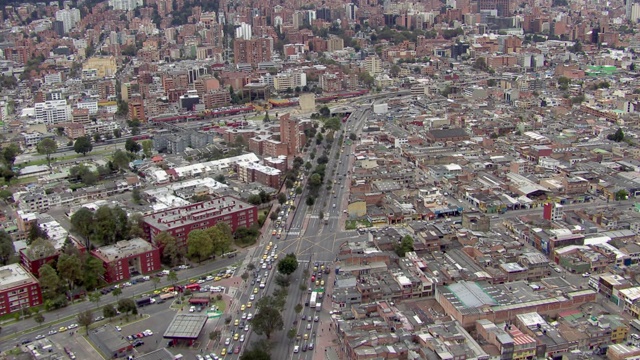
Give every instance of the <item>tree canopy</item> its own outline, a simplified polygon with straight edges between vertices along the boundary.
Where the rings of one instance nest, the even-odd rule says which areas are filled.
[[[55,153],[56,152],[58,147],[56,142],[54,139],[50,138],[45,138],[38,143],[36,148],[38,153],[45,156],[49,167],[51,166],[51,154]]]
[[[93,146],[89,137],[85,136],[76,139],[73,146],[75,152],[84,155],[92,151],[93,147]]]
[[[116,207],[102,206],[94,212],[84,207],[80,209],[71,216],[71,223],[75,231],[97,245],[105,245],[114,244],[115,242],[129,238],[131,225],[126,212],[122,208]]]
[[[289,275],[296,271],[297,267],[298,267],[298,263],[296,255],[293,253],[288,253],[285,257],[280,260],[279,261],[277,266],[278,272],[279,272],[284,275]]]

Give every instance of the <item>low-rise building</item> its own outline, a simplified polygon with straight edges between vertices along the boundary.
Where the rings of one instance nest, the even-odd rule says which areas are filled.
[[[101,247],[91,251],[91,255],[95,257],[102,262],[105,269],[104,280],[108,283],[117,282],[129,279],[132,275],[139,274],[143,274],[157,271],[161,268],[160,255],[160,250],[152,244],[140,238],[136,238],[129,240],[123,240],[111,245]]]
[[[42,297],[39,283],[35,276],[28,272],[20,264],[10,264],[0,268],[0,315],[17,312],[29,308],[37,306],[42,304]]]

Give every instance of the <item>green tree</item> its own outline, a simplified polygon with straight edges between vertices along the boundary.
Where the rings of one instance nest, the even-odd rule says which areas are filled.
[[[262,349],[253,347],[251,350],[246,351],[241,355],[240,360],[271,360],[271,358],[270,354],[266,351]]]
[[[355,141],[357,139],[357,135],[354,133],[350,133],[349,135],[349,139],[353,141]]]
[[[15,255],[15,251],[14,247],[13,242],[9,234],[7,234],[4,230],[0,230],[0,263],[3,265],[7,265],[12,257]]]
[[[131,197],[132,195],[132,200],[134,203],[139,205],[142,204],[142,199],[141,195],[140,190],[139,188],[135,188],[132,190]]]
[[[277,268],[280,273],[287,276],[295,272],[298,266],[297,256],[293,253],[289,253],[278,262]]]
[[[75,287],[75,284],[81,280],[83,275],[82,263],[80,259],[74,254],[70,255],[63,253],[59,257],[57,263],[57,271],[60,277],[66,281],[68,289],[71,290]]]
[[[303,309],[303,308],[302,304],[296,304],[295,308],[294,306],[294,310],[298,315]]]
[[[143,140],[141,143],[143,153],[144,153],[147,158],[150,158],[152,155],[153,142],[150,140]]]
[[[85,256],[83,267],[82,282],[83,286],[88,290],[92,290],[96,289],[99,283],[99,279],[104,275],[105,270],[101,262],[96,258],[92,256]]]
[[[113,136],[117,138],[120,138],[122,136],[122,132],[121,129],[114,129],[113,132]]]
[[[284,323],[280,311],[276,308],[272,306],[268,305],[269,306],[261,306],[256,314],[253,318],[252,323],[253,330],[259,335],[264,334],[269,341],[272,334],[276,331],[282,330],[284,327]]]
[[[397,245],[395,250],[398,256],[403,257],[405,256],[407,252],[413,251],[413,247],[414,241],[412,237],[408,235],[407,235],[402,238],[401,242]]]
[[[615,199],[616,201],[625,200],[628,198],[628,193],[626,190],[622,189],[615,193]]]
[[[283,193],[279,193],[277,198],[280,205],[283,205],[286,201],[287,203],[287,198],[286,194]]]
[[[76,139],[73,146],[76,153],[81,154],[84,156],[88,153],[92,151],[93,147],[90,138],[86,136],[84,136]]]
[[[119,286],[118,288],[116,288],[112,291],[112,295],[118,299],[121,294],[122,296],[122,290]]]
[[[49,237],[46,231],[42,230],[37,224],[34,224],[34,225],[30,227],[27,238],[27,245],[31,245],[31,243],[37,239],[48,239]]]
[[[4,200],[6,202],[13,200],[13,193],[10,191],[6,189],[2,189],[4,190],[0,190],[0,199]]]
[[[55,255],[57,251],[51,242],[43,238],[38,237],[34,241],[30,243],[29,247],[26,250],[28,257],[33,260],[38,259],[43,259]]]
[[[199,263],[213,254],[213,245],[207,233],[203,230],[198,229],[190,232],[188,236],[187,242],[188,250],[188,256],[192,258],[197,258]]]
[[[117,305],[117,309],[122,313],[127,314],[131,313],[132,314],[137,314],[137,308],[136,304],[133,299],[129,298],[124,298],[126,299],[122,299],[118,300]]]
[[[10,168],[14,165],[17,155],[21,152],[19,147],[16,144],[12,143],[5,147],[2,151],[2,157],[6,165],[7,164]]]
[[[265,115],[263,119],[263,122],[267,123],[270,122],[269,112],[267,111],[265,111]]]
[[[112,163],[120,169],[128,169],[129,167],[130,159],[126,152],[119,149],[113,153],[112,159]]]
[[[611,140],[616,142],[620,142],[624,140],[625,139],[625,135],[622,129],[621,128],[617,128],[619,129],[613,134],[608,135],[606,139]]]
[[[45,156],[49,167],[51,166],[51,154],[55,153],[56,152],[58,147],[56,141],[50,138],[45,138],[38,143],[36,148],[38,153]]]
[[[82,207],[72,215],[70,219],[71,224],[74,231],[87,238],[91,235],[94,215],[92,211],[84,207]]]
[[[394,64],[390,69],[390,75],[393,77],[397,77],[399,74],[401,70],[399,66]]]
[[[44,264],[39,269],[39,278],[43,300],[45,301],[52,300],[58,295],[59,290],[61,287],[61,281],[55,269],[49,264]]]
[[[84,327],[87,335],[88,335],[88,327],[93,323],[94,319],[93,314],[91,310],[86,310],[84,311],[83,311],[77,315],[78,324],[83,327]]]
[[[158,289],[157,288],[157,285],[159,285],[161,281],[161,278],[156,276],[155,276],[151,278],[152,281],[154,286],[154,290]]]
[[[174,285],[178,282],[178,276],[176,272],[172,270],[170,270],[167,276],[167,281]]]
[[[167,264],[171,267],[175,266],[181,258],[182,254],[178,247],[176,238],[172,236],[166,232],[160,232],[154,239],[155,244],[161,249],[163,263]]]
[[[89,301],[96,304],[96,310],[99,306],[99,302],[100,304],[102,294],[98,291],[94,291],[90,293],[89,292],[88,297]]]
[[[213,253],[218,254],[224,254],[230,249],[233,242],[234,236],[230,226],[224,222],[219,222],[214,226],[206,230],[208,236],[212,243],[213,249],[212,248]]]
[[[39,313],[34,316],[34,321],[40,325],[45,322],[45,317],[40,313]]]
[[[108,319],[110,319],[116,316],[117,314],[115,307],[111,304],[108,304],[103,307],[103,316]]]
[[[142,147],[134,140],[130,138],[126,140],[125,145],[125,149],[129,152],[134,153],[134,154],[140,151]]]

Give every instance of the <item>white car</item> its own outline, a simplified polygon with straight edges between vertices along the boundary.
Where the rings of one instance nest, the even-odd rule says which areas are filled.
[[[45,335],[41,334],[39,336],[38,334],[35,338],[35,340],[39,340],[45,338]]]
[[[248,313],[247,316],[247,320],[251,320],[253,316],[252,317],[252,313]]]
[[[240,337],[239,341],[242,342],[244,342],[245,338],[245,336],[243,333]]]
[[[122,330],[120,326],[115,326],[115,329],[119,332]]]
[[[148,330],[144,330],[143,333],[146,336],[152,336],[153,334],[153,332],[151,330],[147,329]]]
[[[249,331],[249,325],[245,325],[244,330],[245,332]]]
[[[231,340],[230,338],[226,338],[224,343],[226,346],[230,345],[231,341]]]
[[[193,313],[194,311],[195,313],[195,306],[191,306],[189,310],[189,312]]]
[[[249,298],[250,301],[254,301],[255,299],[255,295],[253,294],[251,294]]]
[[[211,281],[215,278],[214,277],[210,275],[206,277],[206,281]]]
[[[293,353],[299,353],[300,348],[297,344],[295,347],[294,345]]]
[[[78,324],[72,324],[68,326],[68,329],[74,329],[78,327]]]
[[[241,318],[243,320],[245,320],[247,318],[247,314],[246,313],[242,313]]]

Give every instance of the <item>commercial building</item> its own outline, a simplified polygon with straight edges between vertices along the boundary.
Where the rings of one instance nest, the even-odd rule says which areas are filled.
[[[143,274],[157,271],[161,268],[160,255],[160,251],[152,244],[140,238],[136,238],[129,240],[122,240],[113,245],[105,246],[99,248],[92,251],[91,254],[103,263],[105,270],[104,279],[107,283],[123,281],[130,278],[134,274]]]
[[[92,343],[104,354],[108,354],[109,358],[116,358],[125,357],[133,351],[133,345],[128,341],[125,338],[120,332],[116,331],[115,327],[110,324],[108,325],[104,325],[96,329],[91,330],[89,333],[89,337]]]
[[[208,318],[207,315],[195,314],[177,314],[172,321],[163,335],[163,338],[173,341],[174,345],[179,344],[180,341],[190,346],[196,341],[205,325]]]
[[[42,304],[42,298],[39,283],[35,277],[18,264],[10,264],[0,268],[0,315],[16,312],[24,308],[28,308]]]
[[[175,237],[179,247],[186,248],[188,235],[192,230],[209,228],[220,222],[226,222],[234,232],[239,226],[249,227],[257,221],[257,217],[258,211],[256,207],[231,196],[225,196],[212,199],[208,201],[196,203],[164,210],[150,214],[144,217],[143,229],[148,239],[153,242],[158,234],[164,231]]]
[[[52,100],[50,101],[41,102],[35,104],[35,115],[37,122],[43,123],[49,125],[72,121],[72,113],[71,106],[67,104],[67,100]]]

